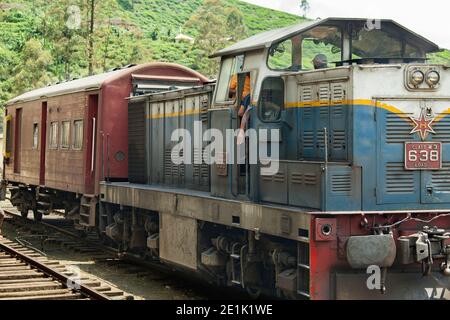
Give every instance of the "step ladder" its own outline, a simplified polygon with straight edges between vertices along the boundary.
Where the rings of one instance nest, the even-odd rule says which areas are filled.
[[[242,268],[241,259],[242,259],[241,254],[241,247],[239,243],[235,243],[232,245],[230,257],[231,259],[231,275],[232,277],[231,282],[234,284],[238,285],[242,285],[241,268]]]
[[[311,299],[310,292],[310,256],[309,243],[298,243],[297,268],[297,294],[307,299]]]
[[[96,213],[98,200],[96,196],[92,195],[83,195],[80,200],[80,209],[79,214],[80,216],[79,223],[81,226],[90,227],[95,227],[96,225]]]
[[[37,195],[36,204],[36,208],[34,214],[34,218],[36,221],[40,221],[44,215],[48,215],[53,211],[52,195],[48,193],[42,192],[38,190]]]

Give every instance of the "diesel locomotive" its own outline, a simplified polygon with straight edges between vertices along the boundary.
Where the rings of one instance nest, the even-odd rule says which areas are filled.
[[[127,99],[127,114],[113,120],[127,127],[126,181],[114,180],[98,167],[99,183],[94,209],[87,212],[72,209],[71,215],[88,214],[83,226],[96,229],[125,253],[160,262],[200,276],[219,285],[240,287],[253,295],[263,294],[293,299],[450,299],[450,77],[449,66],[428,63],[427,55],[441,50],[436,44],[390,20],[379,20],[328,18],[261,33],[218,52],[212,56],[220,59],[220,71],[215,84],[197,76],[201,83],[168,91],[132,94]],[[15,146],[18,130],[7,133],[7,148],[11,153],[3,183],[17,188],[53,194],[57,190],[14,179]],[[174,151],[180,141],[174,138],[174,132],[180,129],[190,133],[192,144],[183,143],[182,155],[190,154],[194,161],[174,162]],[[276,158],[269,152],[266,159],[252,163],[249,152],[253,149],[278,150]],[[6,108],[12,124],[18,113],[11,104]],[[223,149],[211,151],[210,143],[219,139]],[[276,172],[267,175],[266,166],[275,164]],[[215,139],[198,133],[213,130]],[[236,161],[243,144],[244,161]],[[237,79],[236,94],[231,94],[233,79]],[[314,56],[320,57],[321,65],[311,62]],[[248,83],[250,88],[250,99],[244,93]],[[244,131],[244,144],[236,142]],[[256,132],[256,140],[250,139],[250,132]],[[225,133],[230,130],[237,133],[231,137]],[[221,161],[209,162],[209,155]]]

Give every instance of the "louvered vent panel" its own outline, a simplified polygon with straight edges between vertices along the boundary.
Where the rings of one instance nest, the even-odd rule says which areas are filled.
[[[414,194],[415,192],[414,171],[405,171],[403,163],[387,163],[386,168],[386,192],[389,194]]]
[[[303,142],[304,148],[313,148],[314,146],[314,133],[311,131],[305,131],[304,133]]]
[[[201,115],[200,117],[201,121],[206,122],[208,119],[208,108],[209,102],[208,104],[208,99],[203,99],[201,103],[201,108],[200,113],[201,111]]]
[[[303,117],[306,119],[311,119],[313,116],[313,112],[312,108],[305,108],[303,111]]]
[[[318,181],[317,175],[315,174],[304,174],[304,184],[307,185],[316,185]]]
[[[329,109],[327,108],[320,108],[319,114],[320,112],[320,118],[324,119],[328,119],[329,113]]]
[[[342,104],[345,102],[346,96],[345,85],[340,83],[336,83],[331,85],[332,91],[332,102],[336,104]]]
[[[283,172],[278,172],[274,177],[273,181],[275,182],[279,182],[281,183],[285,182],[285,173]]]
[[[300,88],[300,101],[305,105],[311,105],[313,100],[313,90],[312,86],[305,86]]]
[[[320,105],[329,105],[330,95],[330,89],[328,84],[326,85],[320,85],[318,89],[318,96],[320,103]]]
[[[432,172],[432,183],[434,191],[442,193],[450,193],[450,162],[444,162],[441,170]]]
[[[332,187],[332,191],[336,193],[348,193],[352,191],[352,179],[351,174],[337,174],[333,175],[331,180]]]
[[[317,143],[319,147],[319,148],[323,148],[325,147],[325,143],[324,136],[325,138],[324,131],[323,129],[321,130],[317,133]]]
[[[172,149],[170,146],[168,149],[167,147],[165,151],[164,166],[164,175],[167,177],[171,177],[172,175],[172,166],[171,153]]]
[[[210,167],[206,164],[202,164],[204,165],[201,165],[201,177],[204,178],[209,178],[209,171]]]
[[[346,132],[343,130],[334,130],[333,133],[333,149],[345,149],[346,141]]]
[[[261,176],[262,180],[267,182],[271,182],[284,183],[286,178],[284,172],[279,171],[276,175]]]
[[[292,173],[291,176],[291,182],[294,184],[303,184],[304,182],[304,175],[299,173]]]
[[[444,143],[450,143],[450,116],[445,116],[445,117],[438,121],[433,123],[432,126],[436,133],[435,135],[432,135],[433,140],[438,141]]]
[[[410,141],[414,139],[414,135],[409,134],[413,128],[409,119],[405,117],[400,117],[396,114],[388,113],[386,120],[386,142],[390,144],[400,143],[404,143],[406,141]],[[408,114],[405,116],[412,116],[412,114]]]
[[[332,117],[335,119],[339,119],[343,118],[345,113],[344,112],[344,108],[342,107],[336,106],[332,108]]]

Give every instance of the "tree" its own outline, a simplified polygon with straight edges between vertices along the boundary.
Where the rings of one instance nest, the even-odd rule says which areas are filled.
[[[203,74],[213,77],[217,76],[218,68],[218,64],[216,60],[209,59],[209,56],[215,52],[245,37],[246,33],[246,29],[243,20],[243,15],[236,7],[228,6],[221,0],[205,0],[202,6],[200,6],[196,13],[191,16],[190,20],[186,23],[186,27],[195,29],[197,32],[193,50],[197,52],[194,63],[200,70]]]
[[[15,67],[13,71],[15,75],[12,79],[14,85],[13,89],[15,94],[18,94],[34,88],[45,86],[51,81],[51,76],[48,69],[52,62],[52,57],[49,51],[44,49],[42,43],[38,40],[33,38],[27,41],[20,55],[20,63]]]
[[[96,4],[95,0],[88,0],[87,8],[88,10],[88,15],[89,19],[87,35],[88,43],[88,59],[89,71],[89,75],[93,75],[94,73],[94,36],[95,20],[95,16]]]
[[[300,6],[300,10],[301,9],[303,13],[303,17],[306,17],[308,12],[309,12],[310,8],[310,5],[308,0],[301,0]]]

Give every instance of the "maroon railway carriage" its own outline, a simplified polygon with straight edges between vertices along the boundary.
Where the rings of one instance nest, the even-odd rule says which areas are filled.
[[[190,69],[179,65],[166,63],[150,63],[141,65],[127,67],[102,74],[49,86],[26,93],[6,103],[5,120],[5,141],[3,183],[3,188],[10,187],[12,204],[19,208],[23,216],[27,216],[31,209],[38,221],[44,215],[55,209],[64,209],[68,217],[74,220],[81,226],[95,226],[95,215],[99,189],[99,180],[122,181],[128,179],[128,128],[127,97],[177,88],[185,88],[203,84],[209,80],[200,74]]]

